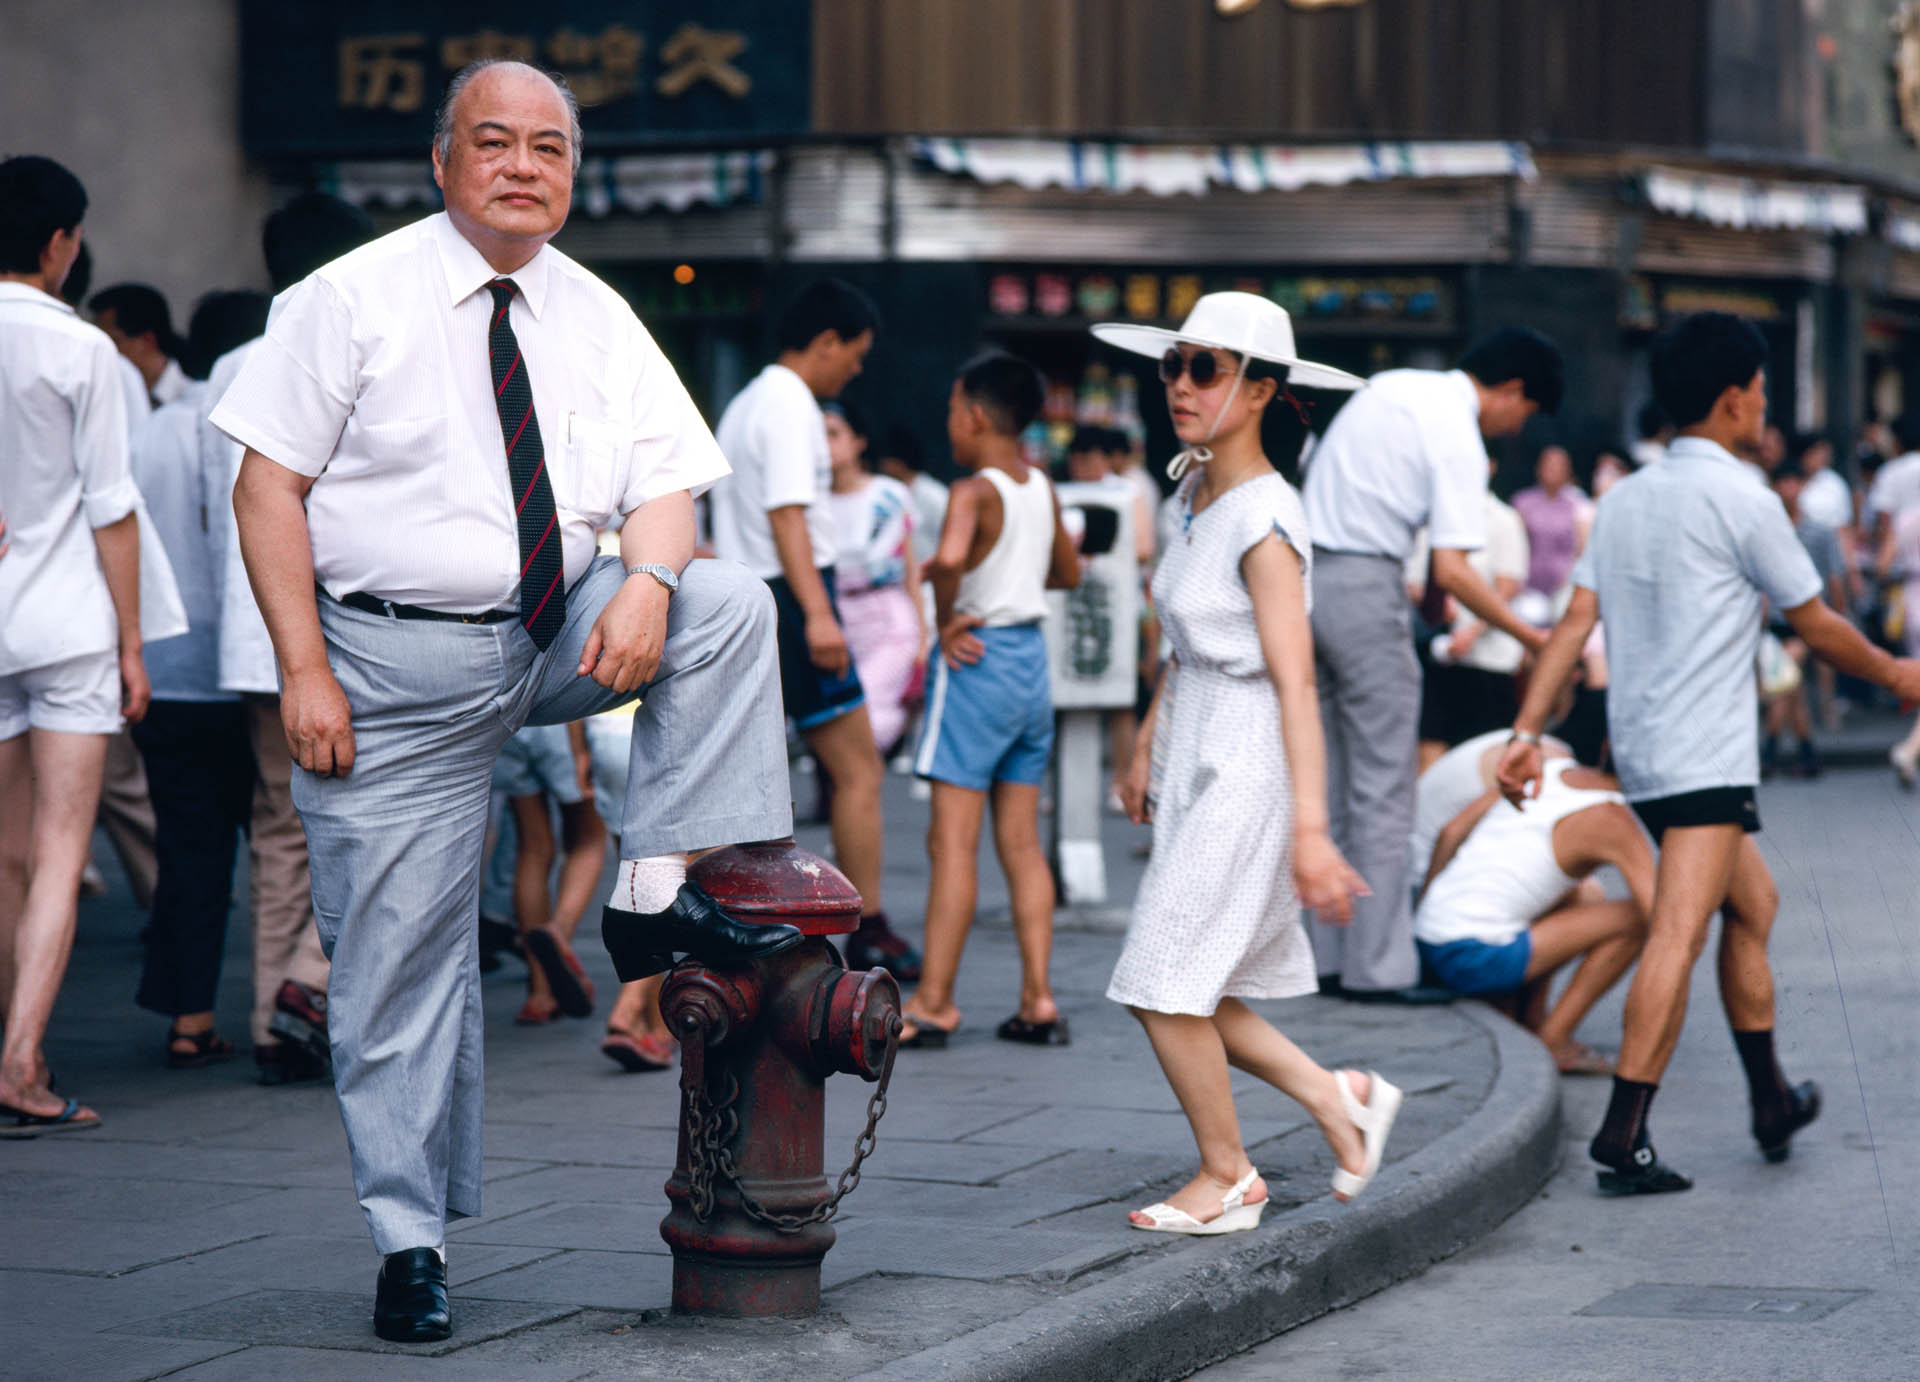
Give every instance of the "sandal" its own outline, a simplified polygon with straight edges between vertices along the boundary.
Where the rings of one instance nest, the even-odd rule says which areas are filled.
[[[1363,1106],[1355,1096],[1343,1072],[1336,1072],[1335,1076],[1347,1118],[1363,1135],[1364,1169],[1357,1175],[1338,1167],[1333,1174],[1331,1183],[1334,1194],[1343,1200],[1351,1200],[1364,1190],[1377,1173],[1381,1164],[1387,1138],[1404,1098],[1402,1091],[1373,1072],[1368,1072],[1371,1081],[1368,1102]]]
[[[632,1074],[673,1068],[677,1043],[672,1038],[650,1033],[636,1037],[619,1029],[609,1028],[599,1048],[601,1053]]]
[[[1559,1074],[1570,1076],[1590,1076],[1609,1077],[1616,1073],[1616,1059],[1610,1052],[1582,1043],[1574,1042],[1555,1054],[1554,1058]]]
[[[539,1006],[533,998],[529,997],[516,1015],[514,1021],[516,1026],[533,1027],[546,1025],[556,1022],[560,1016],[560,1010],[557,1004],[545,1007]]]
[[[1128,1220],[1129,1226],[1142,1231],[1172,1233],[1193,1236],[1213,1236],[1257,1228],[1267,1203],[1265,1199],[1253,1204],[1245,1203],[1244,1197],[1259,1173],[1251,1169],[1222,1196],[1222,1211],[1219,1216],[1204,1222],[1164,1202],[1152,1204],[1137,1211],[1153,1220],[1152,1224],[1141,1224]]]
[[[191,1034],[172,1029],[167,1036],[166,1059],[169,1068],[180,1069],[197,1068],[231,1058],[235,1051],[232,1043],[213,1029]],[[177,1047],[183,1043],[192,1049],[182,1050]]]
[[[1070,1044],[1071,1036],[1068,1020],[1063,1015],[1050,1022],[1035,1023],[1027,1021],[1016,1013],[999,1025],[995,1034],[998,1039],[1016,1043],[1043,1046],[1066,1046]]]
[[[57,1115],[35,1114],[0,1103],[0,1121],[0,1129],[0,1139],[29,1139],[43,1134],[91,1129],[99,1127],[102,1121],[96,1113],[84,1118],[78,1117],[81,1107],[77,1100],[68,1098],[62,1111]]]
[[[951,1028],[943,1028],[924,1018],[903,1014],[903,1029],[897,1045],[902,1049],[945,1049],[958,1026]]]

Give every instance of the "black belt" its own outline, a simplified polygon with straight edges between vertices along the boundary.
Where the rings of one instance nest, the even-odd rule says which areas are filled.
[[[338,603],[367,613],[405,620],[419,620],[489,625],[519,618],[517,611],[493,609],[475,613],[447,612],[383,600],[360,592],[353,592],[339,598]]]

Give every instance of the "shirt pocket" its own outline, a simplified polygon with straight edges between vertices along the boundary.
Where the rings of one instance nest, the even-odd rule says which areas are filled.
[[[555,468],[553,478],[556,504],[602,527],[616,511],[627,486],[627,470],[631,447],[632,428],[609,416],[572,411],[563,420],[558,454],[562,463]]]

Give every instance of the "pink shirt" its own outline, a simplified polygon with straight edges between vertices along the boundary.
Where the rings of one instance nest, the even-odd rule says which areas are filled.
[[[1526,527],[1530,548],[1527,587],[1552,597],[1567,583],[1580,552],[1582,526],[1591,512],[1592,502],[1574,485],[1566,485],[1554,496],[1536,485],[1514,495],[1511,506],[1519,512]]]

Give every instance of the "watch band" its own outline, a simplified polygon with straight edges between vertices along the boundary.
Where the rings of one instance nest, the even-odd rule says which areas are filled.
[[[662,563],[640,563],[627,568],[627,576],[642,575],[649,575],[671,594],[677,593],[679,582],[677,576],[670,567]]]
[[[1516,729],[1512,731],[1509,743],[1518,742],[1537,747],[1542,744],[1541,735]]]

